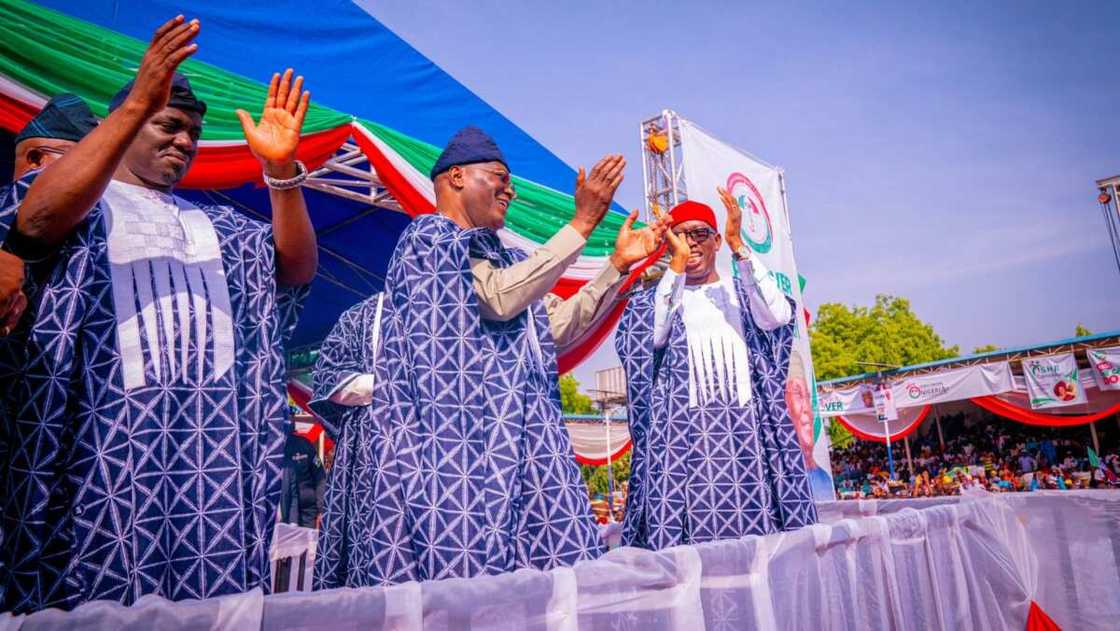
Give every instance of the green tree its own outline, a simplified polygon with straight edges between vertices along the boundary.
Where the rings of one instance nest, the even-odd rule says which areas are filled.
[[[855,436],[837,420],[834,418],[828,421],[827,430],[831,447],[837,449],[843,449],[849,447],[855,440]]]
[[[958,345],[948,346],[932,327],[914,314],[908,299],[887,295],[878,295],[872,307],[850,306],[837,303],[822,304],[810,331],[810,337],[816,376],[818,380],[826,380],[870,372],[869,368],[858,363],[863,362],[902,366],[955,357],[960,354]]]
[[[985,344],[987,345],[979,346],[974,348],[972,354],[978,354],[989,353],[994,352],[1000,350],[999,347],[993,344]]]
[[[1082,337],[1092,335],[1092,333],[1089,329],[1078,323],[1075,329],[1075,337]]]
[[[596,466],[580,465],[581,474],[592,495],[600,494],[605,495],[609,492],[607,465]],[[631,469],[631,452],[629,451],[610,464],[614,475],[616,490],[621,488],[622,483],[629,480]]]
[[[590,397],[584,394],[579,391],[579,382],[572,374],[568,373],[559,378],[559,386],[562,409],[564,413],[573,414],[589,414],[595,412],[594,405]]]

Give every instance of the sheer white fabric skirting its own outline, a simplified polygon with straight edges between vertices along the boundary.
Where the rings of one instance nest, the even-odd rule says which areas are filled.
[[[24,629],[147,628],[157,619],[161,629],[422,629],[429,631],[460,629],[610,630],[781,629],[860,630],[893,629],[1024,629],[1033,601],[1064,629],[1110,629],[1120,617],[1120,493],[1109,490],[1011,494],[973,499],[952,498],[830,503],[818,507],[824,523],[793,532],[650,552],[631,548],[617,548],[599,560],[546,572],[523,570],[505,575],[406,584],[385,588],[342,589],[173,603],[147,597],[129,609],[105,602],[89,603],[67,614],[54,610],[22,618],[0,617],[0,629],[22,625]]]

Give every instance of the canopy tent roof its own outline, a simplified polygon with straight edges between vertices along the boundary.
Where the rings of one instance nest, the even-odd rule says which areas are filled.
[[[514,173],[519,198],[511,205],[502,239],[508,245],[533,250],[568,222],[575,208],[569,190],[574,184],[575,172],[551,153],[355,4],[349,2],[305,3],[286,0],[259,9],[209,0],[191,3],[190,16],[202,19],[199,53],[180,67],[209,106],[198,156],[181,186],[185,195],[199,201],[228,204],[255,218],[268,219],[267,192],[260,188],[260,169],[246,148],[234,109],[256,110],[264,100],[267,80],[274,71],[291,65],[306,76],[314,101],[306,119],[299,157],[317,172],[317,189],[306,195],[321,246],[321,269],[293,342],[294,347],[318,343],[333,325],[341,311],[382,288],[384,271],[398,236],[413,216],[434,211],[434,192],[426,175],[446,139],[465,124],[477,124],[491,133],[503,147]],[[105,116],[111,94],[132,77],[154,28],[181,9],[171,2],[87,2],[0,0],[0,130],[18,131],[51,95],[67,91],[83,96],[98,116]],[[553,290],[568,296],[603,266],[625,216],[611,212],[592,235],[582,255]],[[576,365],[602,342],[625,306],[618,305],[604,322],[560,358],[562,372]]]
[[[1004,360],[1013,361],[1035,356],[1047,355],[1059,352],[1083,350],[1087,348],[1100,348],[1114,345],[1120,341],[1120,330],[1063,339],[1043,343],[962,356],[955,358],[922,363],[878,372],[873,372],[818,382],[818,389],[823,392],[854,385],[874,383],[877,378],[887,379],[907,375],[916,375],[952,369],[958,367],[988,363]]]
[[[891,440],[902,439],[917,430],[935,406],[958,402],[968,402],[998,415],[1026,424],[1055,427],[1083,425],[1120,412],[1120,390],[1101,388],[1094,377],[1087,354],[1089,350],[1120,348],[1120,330],[909,366],[896,369],[819,382],[818,393],[822,416],[833,416],[858,438],[884,442],[889,431]],[[1023,375],[1022,360],[1072,352],[1080,369],[1079,382],[1087,397],[1085,404],[1041,410],[1031,409]],[[869,404],[855,401],[861,390],[879,381],[887,382],[895,392],[910,391],[915,393],[913,399],[896,394],[894,398],[898,409],[898,421],[880,422]]]
[[[632,448],[632,439],[627,418],[612,418],[609,424],[600,416],[576,414],[563,414],[563,421],[569,436],[576,461],[584,465],[601,466],[618,460]]]

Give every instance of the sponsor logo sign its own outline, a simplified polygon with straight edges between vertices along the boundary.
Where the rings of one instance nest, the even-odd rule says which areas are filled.
[[[1088,349],[1087,356],[1098,388],[1102,390],[1120,390],[1120,346],[1100,349]]]
[[[1055,355],[1022,360],[1024,376],[1030,404],[1033,409],[1044,409],[1084,404],[1087,402],[1086,393],[1080,382],[1079,371],[1075,357],[1071,352]]]

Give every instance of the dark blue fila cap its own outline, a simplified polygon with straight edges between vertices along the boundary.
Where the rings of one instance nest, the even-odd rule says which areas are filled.
[[[495,161],[503,164],[509,169],[507,161],[495,141],[485,132],[476,126],[467,126],[460,130],[451,138],[430,172],[430,177],[433,181],[437,176],[454,166]]]
[[[66,140],[77,142],[83,138],[99,123],[86,103],[79,97],[73,94],[65,93],[53,97],[34,118],[19,132],[15,139],[15,145],[32,138],[44,138]]]

